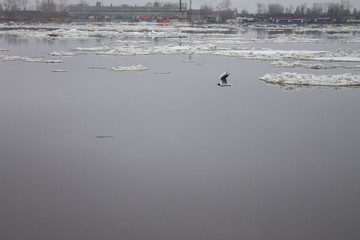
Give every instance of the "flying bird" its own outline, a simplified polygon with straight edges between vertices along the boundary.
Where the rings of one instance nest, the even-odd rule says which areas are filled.
[[[221,83],[216,84],[221,87],[225,87],[230,86],[232,85],[227,83],[227,77],[231,74],[227,71],[225,72],[219,76],[219,77],[221,81]]]

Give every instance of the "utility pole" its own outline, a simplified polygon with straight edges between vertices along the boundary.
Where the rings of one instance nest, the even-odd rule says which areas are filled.
[[[180,6],[179,7],[180,13],[181,15],[182,7],[182,1],[180,0]]]
[[[190,14],[189,18],[192,23],[192,0],[190,0],[190,3],[189,16]]]

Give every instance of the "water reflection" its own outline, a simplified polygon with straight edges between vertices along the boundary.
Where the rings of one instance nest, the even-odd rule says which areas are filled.
[[[28,45],[29,41],[28,39],[24,38],[20,38],[14,35],[6,34],[4,35],[0,35],[0,38],[3,38],[5,41],[6,42],[10,45]]]

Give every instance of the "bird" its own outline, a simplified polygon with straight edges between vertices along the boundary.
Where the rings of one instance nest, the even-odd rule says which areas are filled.
[[[221,81],[221,83],[216,84],[221,87],[225,87],[230,86],[232,85],[227,83],[227,77],[231,74],[227,71],[225,72],[219,76],[219,77]]]

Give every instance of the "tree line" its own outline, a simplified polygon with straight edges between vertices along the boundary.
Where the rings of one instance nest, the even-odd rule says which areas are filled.
[[[216,11],[221,20],[233,19],[239,15],[244,16],[248,16],[256,14],[270,17],[271,16],[275,16],[292,15],[300,18],[339,17],[346,17],[351,16],[360,17],[360,11],[352,7],[349,0],[344,0],[340,3],[314,3],[310,6],[304,3],[297,6],[289,5],[291,6],[285,6],[281,4],[275,3],[266,4],[262,3],[256,3],[257,8],[256,12],[251,14],[246,10],[241,10],[240,12],[234,7],[231,0],[222,0],[215,8],[205,3],[200,8],[200,15],[204,18],[206,18]],[[28,0],[0,0],[0,12],[11,12],[29,10],[36,10],[42,13],[43,16],[65,16],[66,14],[67,0],[36,0],[35,6],[28,8]],[[79,0],[80,4],[87,5],[86,0]],[[159,4],[158,2],[152,3],[149,2],[147,5]]]
[[[314,3],[309,7],[304,3],[299,5],[295,7],[291,5],[287,7],[281,4],[269,4],[257,3],[257,14],[270,15],[285,15],[283,14],[294,15],[300,17],[339,17],[358,16],[358,12],[356,8],[351,9],[351,5],[349,1],[341,3]]]
[[[64,14],[66,14],[67,0],[36,0],[35,6],[28,7],[28,0],[3,0],[0,4],[0,11],[7,12],[15,12],[19,11],[36,10],[41,12],[46,16],[58,16]]]
[[[349,0],[343,0],[342,3],[336,3],[332,2],[326,3],[313,3],[310,7],[305,3],[301,4],[297,6],[289,5],[291,6],[285,6],[281,4],[275,3],[263,4],[265,3],[257,3],[257,9],[255,14],[260,15],[269,16],[276,16],[291,15],[303,18],[307,17],[308,18],[335,17],[333,18],[342,17],[347,17],[351,16],[360,17],[360,12],[356,8],[352,8]],[[229,19],[234,15],[233,12],[235,12],[239,15],[245,16],[254,15],[254,13],[250,13],[246,10],[239,11],[233,7],[231,0],[223,0],[214,8],[210,6],[205,3],[200,8],[200,14],[204,16],[209,15],[214,11],[223,12],[223,15]]]

